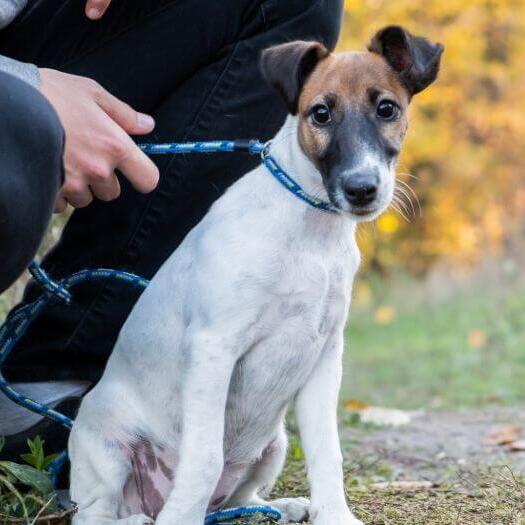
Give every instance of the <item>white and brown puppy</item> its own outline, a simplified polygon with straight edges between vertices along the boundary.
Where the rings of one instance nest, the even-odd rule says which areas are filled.
[[[101,382],[84,398],[70,441],[72,499],[79,504],[73,525],[137,525],[154,522],[160,525],[202,525],[206,512],[222,507],[261,503],[282,468],[287,445],[283,417],[294,399],[311,488],[311,503],[303,498],[271,501],[289,521],[300,521],[309,516],[314,525],[355,525],[361,523],[349,510],[345,497],[336,412],[341,375],[344,330],[359,253],[353,236],[358,222],[375,218],[389,206],[395,184],[395,164],[407,126],[407,107],[413,95],[428,86],[437,77],[442,46],[414,36],[399,27],[387,27],[374,36],[368,51],[332,54],[316,42],[293,42],[267,49],[262,58],[263,74],[281,93],[292,113],[272,142],[271,153],[305,191],[330,201],[340,212],[331,214],[310,206],[284,189],[262,165],[233,185],[164,264],[138,302],[122,330]]]

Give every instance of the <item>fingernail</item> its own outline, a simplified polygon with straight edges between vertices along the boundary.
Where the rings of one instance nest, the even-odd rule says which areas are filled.
[[[87,12],[88,19],[89,18],[94,20],[97,19],[101,16],[99,9],[95,8],[90,8]]]
[[[146,114],[140,113],[138,113],[137,121],[139,126],[143,129],[145,129],[150,130],[154,128],[155,124],[155,123],[154,119],[150,116]]]

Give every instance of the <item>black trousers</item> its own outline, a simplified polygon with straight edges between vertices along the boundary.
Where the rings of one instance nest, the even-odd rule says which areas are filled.
[[[38,248],[51,216],[55,199],[62,182],[62,164],[63,132],[58,118],[53,108],[39,92],[25,82],[0,71],[0,293],[16,280],[32,259]]]
[[[114,0],[102,20],[93,23],[84,16],[84,0],[32,0],[13,24],[0,33],[0,53],[39,65],[93,78],[115,95],[141,111],[152,113],[158,123],[153,135],[139,140],[157,142],[195,140],[248,138],[268,139],[278,130],[286,114],[285,105],[261,78],[258,61],[261,50],[273,44],[297,39],[318,40],[333,49],[339,36],[343,0]],[[55,279],[84,268],[108,267],[122,269],[150,278],[228,186],[259,161],[247,154],[222,154],[162,157],[155,158],[162,176],[158,188],[149,195],[137,194],[122,180],[122,197],[110,203],[96,202],[86,208],[75,211],[58,244],[45,258],[44,268]],[[99,378],[121,327],[139,294],[124,284],[105,283],[74,289],[74,305],[55,307],[44,314],[33,326],[5,367],[6,377],[18,381],[85,379],[95,381]],[[24,300],[32,299],[37,291],[29,287]]]

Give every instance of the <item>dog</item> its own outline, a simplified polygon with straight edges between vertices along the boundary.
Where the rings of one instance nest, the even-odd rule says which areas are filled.
[[[263,51],[261,62],[263,75],[285,100],[290,114],[270,145],[270,153],[306,192],[330,203],[337,212],[322,211],[293,196],[261,165],[232,185],[157,272],[124,324],[102,379],[83,400],[70,437],[71,497],[79,506],[73,525],[202,525],[207,512],[232,506],[262,504],[283,467],[287,445],[284,417],[293,400],[307,466],[312,502],[304,498],[285,498],[269,501],[289,521],[311,520],[314,525],[362,525],[346,504],[337,421],[338,394],[342,371],[343,334],[351,297],[352,283],[361,258],[354,238],[358,223],[375,219],[392,203],[396,163],[407,127],[407,107],[413,96],[436,80],[443,47],[392,25],[375,34],[366,52],[330,53],[321,43],[300,41],[281,44]]]

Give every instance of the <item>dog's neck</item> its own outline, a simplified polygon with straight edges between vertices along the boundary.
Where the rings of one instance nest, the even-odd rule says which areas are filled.
[[[322,181],[322,176],[315,166],[305,154],[300,146],[298,134],[298,118],[294,116],[289,115],[281,129],[277,133],[272,141],[270,152],[276,159],[284,171],[296,181],[306,193],[322,200],[328,203],[328,196]]]
[[[356,224],[351,217],[344,213],[332,213],[314,208],[304,201],[298,201],[297,205],[290,207],[290,199],[299,199],[293,196],[283,187],[278,188],[276,181],[270,180],[271,187],[282,195],[277,201],[282,208],[283,215],[279,214],[280,228],[282,228],[284,215],[289,226],[294,232],[294,236],[303,240],[307,239],[315,247],[329,250],[333,241],[342,248],[348,244],[353,246]],[[299,143],[298,134],[298,118],[293,116],[289,116],[272,141],[270,151],[284,171],[298,183],[306,193],[325,201],[330,202],[322,180],[322,175],[304,153]],[[255,170],[259,177],[263,173],[263,178],[258,180],[269,181],[272,177],[262,165]],[[266,191],[257,190],[257,183],[249,182],[250,190],[263,195],[267,195]],[[292,209],[298,212],[292,213]]]

